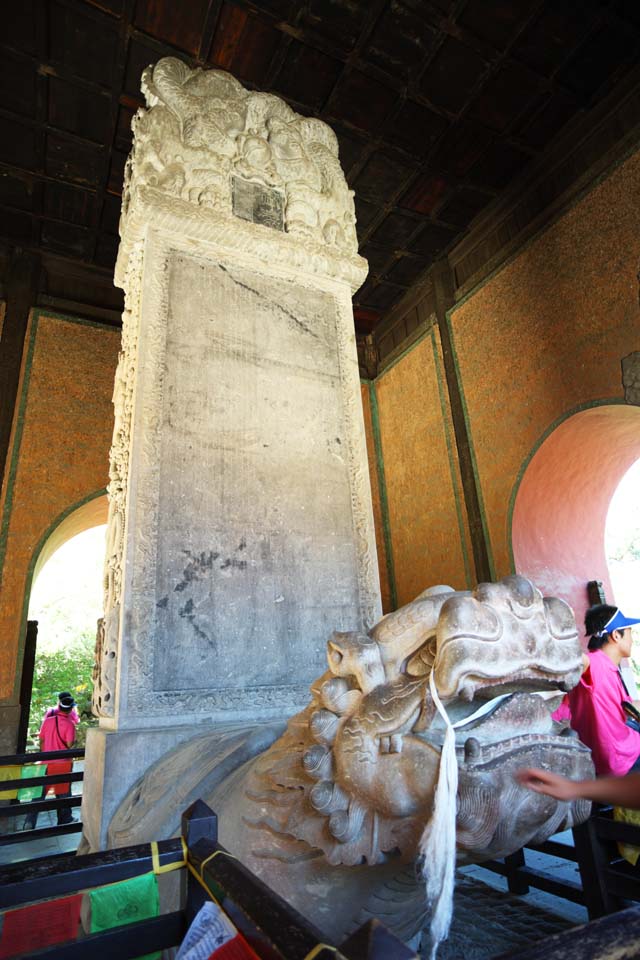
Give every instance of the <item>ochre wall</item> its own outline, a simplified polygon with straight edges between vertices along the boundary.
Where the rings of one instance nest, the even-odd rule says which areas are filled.
[[[452,310],[450,320],[484,508],[484,514],[496,577],[511,572],[510,507],[522,471],[544,437],[565,418],[580,409],[602,403],[623,401],[620,359],[640,347],[637,271],[640,258],[640,153],[630,157],[463,303]],[[571,595],[572,570],[567,569],[565,575],[557,569],[556,595]],[[567,496],[571,496],[569,477],[574,465],[566,463],[551,480],[567,487]],[[602,555],[594,564],[592,578],[606,579]],[[597,473],[599,466],[597,456],[589,467]],[[587,510],[584,523],[591,522]]]
[[[0,638],[0,702],[17,702],[27,597],[35,554],[52,528],[66,511],[105,488],[108,478],[108,455],[113,427],[112,392],[120,338],[119,331],[101,325],[32,312],[25,345],[18,402],[2,505],[2,527],[0,531]]]
[[[434,328],[408,353],[374,382],[379,421],[379,428],[386,487],[386,509],[391,547],[391,573],[394,578],[397,606],[407,603],[429,586],[446,583],[462,590],[470,584],[469,544],[453,437],[451,418],[442,365],[438,331]]]
[[[494,579],[517,570],[541,580],[544,589],[570,601],[580,620],[586,601],[586,579],[601,579],[609,585],[603,539],[606,508],[617,479],[635,457],[631,410],[624,404],[620,360],[640,347],[640,315],[637,272],[640,256],[640,153],[636,153],[615,169],[449,313],[449,321]],[[385,529],[391,548],[388,563],[390,590],[400,606],[429,584],[446,581],[459,588],[475,583],[468,532],[437,330],[433,330],[374,382],[384,483],[376,518],[379,546]],[[544,440],[571,417],[596,407],[571,455],[552,471],[524,472]],[[584,483],[583,470],[598,471],[607,447],[625,446],[615,471],[608,473],[607,496],[586,501],[585,489],[600,489]],[[512,550],[512,513],[522,476],[527,480],[516,517],[520,534],[515,565]],[[580,516],[594,527],[579,545],[567,517]],[[559,513],[564,498],[575,498],[576,504],[566,516]],[[553,502],[556,517],[543,516]],[[591,442],[595,456],[583,453]],[[581,549],[589,555],[578,565]]]

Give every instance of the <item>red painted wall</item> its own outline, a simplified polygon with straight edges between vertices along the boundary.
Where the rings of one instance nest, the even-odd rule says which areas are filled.
[[[572,604],[581,631],[587,604],[585,585],[589,580],[602,579],[607,599],[613,603],[615,599],[608,574],[604,540],[607,513],[613,493],[627,470],[640,456],[640,406],[608,405],[579,412],[561,423],[540,446],[525,471],[516,497],[512,526],[513,553],[517,570],[534,581],[544,593],[558,595]]]

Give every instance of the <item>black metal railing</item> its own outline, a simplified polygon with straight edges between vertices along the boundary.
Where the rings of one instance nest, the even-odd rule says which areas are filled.
[[[74,793],[70,796],[55,796],[48,799],[46,795],[48,788],[57,784],[70,784],[82,782],[84,775],[82,770],[66,772],[0,780],[0,793],[36,788],[42,788],[42,798],[20,802],[16,798],[0,808],[0,817],[9,819],[9,829],[0,834],[0,846],[33,840],[81,832],[82,824],[80,820],[48,826],[23,829],[24,820],[38,818],[42,812],[79,808],[82,801],[82,793]],[[67,750],[58,751],[25,753],[0,757],[0,767],[14,766],[20,768],[57,761],[75,761],[84,759],[84,748],[72,748]]]
[[[640,826],[614,820],[611,806],[596,807],[588,820],[572,830],[573,844],[552,838],[543,843],[528,846],[502,859],[485,862],[481,866],[506,878],[509,891],[517,895],[526,895],[532,887],[585,906],[591,919],[598,918],[622,909],[629,900],[640,902],[640,872],[620,855],[617,844],[624,843],[640,847]],[[570,861],[578,865],[581,882],[555,876],[542,869],[534,868],[527,863],[526,856],[527,849]]]
[[[327,943],[327,937],[217,843],[217,816],[201,801],[196,801],[182,816],[182,835],[187,851],[187,873],[186,898],[180,909],[156,918],[144,920],[29,953],[32,960],[109,960],[114,957],[125,960],[178,945],[203,901],[210,898],[206,888],[215,891],[215,898],[240,932],[254,945],[264,946],[264,954],[275,960],[302,960],[311,955],[320,960],[336,960],[336,944]],[[0,910],[16,908],[34,901],[52,900],[150,872],[154,868],[150,843],[90,855],[49,858],[16,864],[0,870]],[[378,920],[368,922],[338,947],[338,955],[345,960],[413,960],[417,955],[389,932]],[[184,860],[182,842],[179,838],[158,842],[158,862],[162,866]]]

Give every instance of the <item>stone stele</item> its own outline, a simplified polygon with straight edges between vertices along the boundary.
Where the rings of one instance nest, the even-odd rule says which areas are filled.
[[[228,73],[190,68],[170,57],[145,70],[141,83],[147,104],[133,120],[134,144],[126,169],[115,282],[125,290],[122,343],[114,389],[115,424],[111,451],[104,618],[97,648],[94,707],[101,724],[88,738],[83,811],[87,844],[92,850],[105,845],[107,823],[134,780],[168,750],[193,736],[195,725],[284,718],[304,703],[308,686],[319,671],[326,636],[334,630],[357,631],[373,626],[381,611],[351,296],[367,276],[367,264],[357,253],[353,197],[340,167],[336,137],[324,123],[299,116],[275,96],[247,91]]]

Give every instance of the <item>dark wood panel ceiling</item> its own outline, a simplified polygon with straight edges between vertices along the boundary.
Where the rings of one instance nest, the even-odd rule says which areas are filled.
[[[3,5],[0,68],[0,236],[25,248],[39,249],[82,272],[82,264],[94,270],[103,284],[113,269],[118,243],[117,229],[124,165],[131,143],[130,120],[142,100],[139,89],[141,69],[165,55],[179,56],[189,63],[228,69],[246,85],[278,93],[301,113],[324,118],[338,134],[343,165],[355,193],[361,251],[370,262],[370,276],[354,299],[358,331],[368,333],[435,259],[460,240],[473,219],[539,154],[573,117],[591,109],[637,64],[640,51],[640,4],[633,0],[258,0],[23,0]]]

